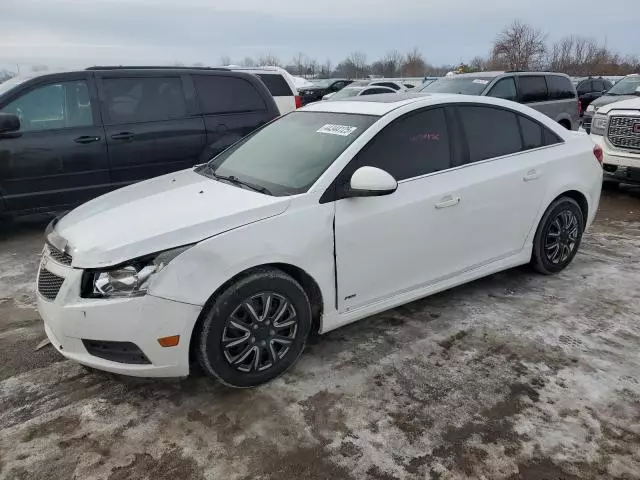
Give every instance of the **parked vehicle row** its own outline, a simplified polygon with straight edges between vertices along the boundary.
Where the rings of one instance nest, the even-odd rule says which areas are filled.
[[[149,68],[97,68],[88,70],[38,76],[20,83],[14,81],[0,96],[0,112],[5,118],[0,124],[0,215],[13,217],[66,210],[115,188],[205,162],[248,134],[281,114],[276,101],[286,110],[294,107],[294,95],[281,74],[259,71],[260,78],[250,73],[211,69]]]
[[[582,121],[583,127],[588,134],[591,129],[592,120],[595,113],[598,109],[609,104],[623,100],[629,99],[633,99],[636,95],[640,95],[640,74],[631,74],[618,81],[608,90],[601,96],[592,102],[585,110]]]
[[[160,377],[188,375],[191,360],[196,360],[207,374],[235,387],[252,387],[278,377],[297,363],[311,330],[324,333],[376,313],[501,270],[528,263],[544,274],[558,273],[572,261],[597,210],[602,182],[601,153],[585,135],[570,131],[532,108],[491,96],[421,95],[394,93],[333,102],[317,102],[275,120],[252,133],[205,164],[132,185],[92,200],[52,223],[47,230],[45,249],[37,279],[37,305],[51,343],[63,356],[94,368],[127,375]],[[133,86],[112,108],[116,115],[132,115]],[[211,77],[232,78],[236,73],[224,72]],[[198,76],[197,72],[184,72],[187,78]]]
[[[299,89],[299,93],[300,94],[302,106],[316,101],[320,101],[325,95],[335,93],[341,90],[353,82],[353,80],[345,79],[328,79],[315,82],[314,87],[310,87]]]

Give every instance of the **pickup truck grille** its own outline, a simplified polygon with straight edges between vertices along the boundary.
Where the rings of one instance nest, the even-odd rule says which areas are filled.
[[[640,128],[635,126],[640,124],[640,116],[611,116],[609,122],[607,134],[609,141],[612,145],[618,148],[640,150],[640,131],[636,130]]]

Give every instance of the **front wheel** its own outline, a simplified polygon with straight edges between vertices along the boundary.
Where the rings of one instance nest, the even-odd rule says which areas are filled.
[[[534,239],[532,264],[538,272],[548,275],[560,272],[569,265],[575,256],[580,245],[584,228],[584,218],[582,210],[576,201],[567,197],[562,197],[553,202],[543,216]]]
[[[196,349],[198,361],[205,372],[230,386],[241,388],[253,387],[275,379],[295,364],[304,348],[311,325],[311,309],[309,300],[303,288],[290,276],[279,270],[264,269],[254,272],[242,278],[222,292],[205,313],[197,337]]]

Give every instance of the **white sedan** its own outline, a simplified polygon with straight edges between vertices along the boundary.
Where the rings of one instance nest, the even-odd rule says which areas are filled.
[[[381,94],[396,93],[396,91],[390,87],[380,86],[359,86],[354,87],[348,86],[339,91],[325,95],[322,99],[335,101],[339,100],[352,99],[355,97],[373,95]]]
[[[91,367],[133,376],[187,376],[193,359],[211,376],[235,387],[251,387],[276,378],[296,363],[311,331],[327,332],[365,317],[496,272],[530,262],[540,273],[551,274],[566,268],[577,253],[584,230],[592,223],[599,203],[602,180],[599,152],[587,136],[569,131],[531,108],[495,98],[453,95],[422,96],[397,94],[366,97],[351,101],[316,103],[279,118],[235,144],[209,163],[133,185],[88,202],[50,225],[37,283],[37,303],[49,339],[62,355]]]

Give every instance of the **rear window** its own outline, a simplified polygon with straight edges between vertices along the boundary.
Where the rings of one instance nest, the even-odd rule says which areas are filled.
[[[557,75],[550,75],[546,77],[547,82],[548,94],[549,100],[572,99],[575,98],[575,93],[574,88],[569,78]]]
[[[546,81],[544,76],[520,76],[518,79],[518,84],[520,96],[520,101],[524,103],[540,102],[548,100],[548,94]]]
[[[494,78],[489,77],[444,77],[424,87],[421,91],[432,93],[449,93],[473,95],[480,95],[485,90],[487,86]]]
[[[263,82],[274,97],[288,96],[286,97],[294,96],[294,94],[286,81],[281,74],[274,74],[260,73],[256,75],[263,81]]]
[[[254,86],[248,81],[242,78],[229,76],[207,75],[194,75],[193,77],[203,115],[204,114],[236,113],[240,112],[263,111],[267,109],[264,100]]]

